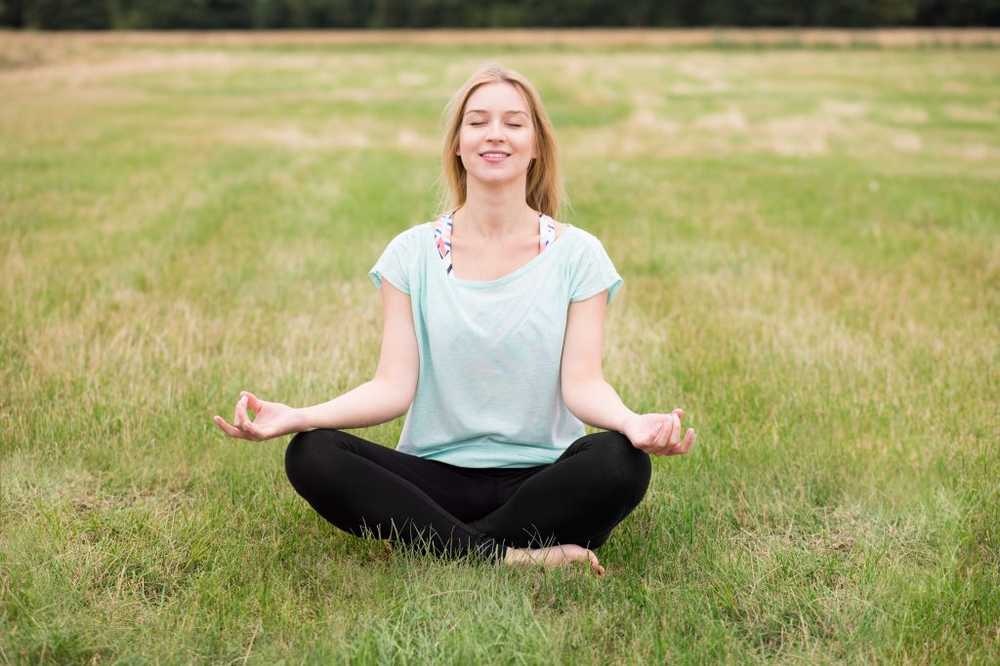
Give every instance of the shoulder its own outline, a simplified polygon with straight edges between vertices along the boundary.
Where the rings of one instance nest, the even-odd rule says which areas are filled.
[[[553,218],[549,217],[548,219],[555,225],[555,239],[558,240],[562,238],[569,227],[570,226]]]
[[[573,225],[565,225],[562,241],[566,241],[567,246],[572,246],[573,254],[577,256],[591,253],[602,250],[603,245],[600,239],[593,233],[584,228]]]
[[[545,217],[551,224],[555,226],[555,241],[562,242],[566,245],[579,245],[580,241],[587,242],[586,236],[591,235],[583,229],[574,225],[560,221],[551,216],[547,215]]]
[[[399,232],[390,240],[390,244],[401,249],[413,249],[417,248],[422,240],[429,237],[432,232],[432,222],[424,222],[409,227]]]
[[[411,226],[404,230],[398,235],[403,236],[409,239],[417,239],[426,236],[433,231],[434,222],[430,221],[426,221]]]

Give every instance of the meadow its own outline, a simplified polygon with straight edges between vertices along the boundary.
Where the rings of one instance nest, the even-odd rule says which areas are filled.
[[[1000,653],[1000,53],[994,48],[775,48],[561,43],[379,43],[111,40],[3,33],[0,44],[0,663],[994,663]],[[596,579],[584,566],[557,570],[498,568],[396,550],[338,532],[295,495],[282,468],[286,437],[260,443],[227,439],[210,421],[216,412],[229,419],[240,389],[295,406],[320,403],[372,378],[380,343],[381,303],[366,274],[392,235],[438,213],[441,112],[449,96],[477,66],[489,59],[522,71],[538,85],[557,131],[570,203],[560,217],[599,236],[626,282],[607,313],[605,376],[635,412],[685,410],[699,440],[688,456],[657,457],[648,496],[597,552],[608,574]],[[403,423],[399,420],[354,433],[394,447]]]

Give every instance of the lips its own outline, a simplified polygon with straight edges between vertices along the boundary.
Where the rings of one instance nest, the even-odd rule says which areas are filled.
[[[504,152],[498,151],[489,151],[479,154],[485,161],[493,163],[501,162],[509,156],[509,154]]]

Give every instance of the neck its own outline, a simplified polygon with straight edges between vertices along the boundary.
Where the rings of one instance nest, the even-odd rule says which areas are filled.
[[[467,184],[467,195],[464,203],[455,214],[454,218],[461,218],[461,226],[473,235],[489,240],[496,240],[512,236],[525,231],[530,231],[525,222],[538,215],[525,201],[525,182],[513,183],[507,186],[486,188],[476,181],[469,180]]]

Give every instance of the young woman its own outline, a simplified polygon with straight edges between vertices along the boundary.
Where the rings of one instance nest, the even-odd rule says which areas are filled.
[[[453,97],[447,109],[443,167],[451,204],[436,220],[413,226],[393,237],[368,275],[383,299],[384,327],[379,363],[373,379],[328,402],[296,409],[242,391],[232,425],[216,415],[215,423],[230,436],[258,441],[294,432],[285,457],[287,475],[296,491],[326,520],[350,534],[428,546],[445,558],[469,554],[508,564],[535,563],[550,567],[582,559],[600,576],[605,573],[594,552],[644,497],[651,475],[650,455],[686,454],[696,438],[692,428],[681,439],[682,412],[637,414],[627,408],[601,374],[605,309],[623,283],[600,240],[583,229],[556,221],[561,194],[555,137],[536,88],[519,73],[490,64],[476,72]],[[398,448],[392,450],[344,431],[389,421],[407,413]],[[584,422],[605,430],[586,436]]]

